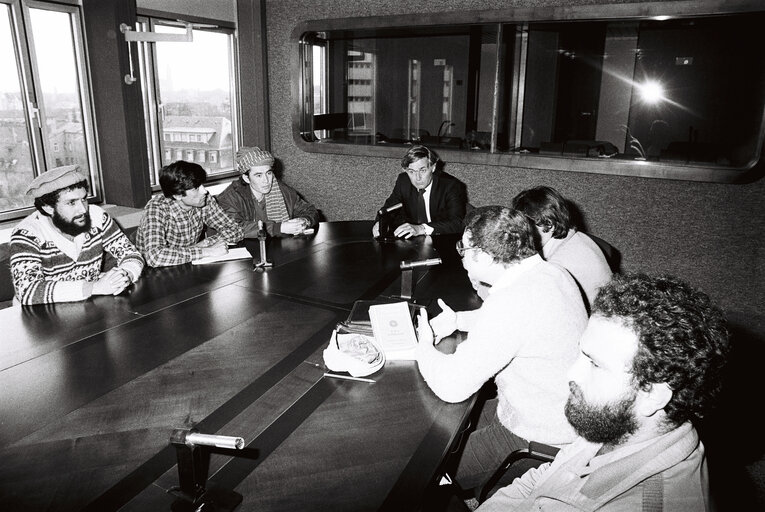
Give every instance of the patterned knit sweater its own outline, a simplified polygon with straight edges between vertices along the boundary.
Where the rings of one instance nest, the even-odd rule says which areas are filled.
[[[109,215],[98,206],[90,205],[91,228],[89,232],[80,234],[72,240],[66,238],[53,224],[50,218],[38,212],[31,214],[14,228],[10,242],[10,265],[16,300],[25,305],[83,300],[91,296],[93,283],[102,273],[102,262],[105,249],[115,258],[118,267],[128,272],[133,283],[138,279],[143,269],[144,261],[139,252]]]

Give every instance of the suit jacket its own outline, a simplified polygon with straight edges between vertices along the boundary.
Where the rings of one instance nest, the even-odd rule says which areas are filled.
[[[429,202],[431,220],[428,224],[434,228],[433,235],[459,233],[463,232],[463,222],[466,211],[467,198],[465,185],[458,179],[442,171],[434,172]],[[412,184],[406,172],[401,172],[398,177],[392,193],[385,202],[384,209],[401,202],[404,207],[394,213],[398,216],[396,226],[405,222],[416,223],[417,211],[418,191]]]

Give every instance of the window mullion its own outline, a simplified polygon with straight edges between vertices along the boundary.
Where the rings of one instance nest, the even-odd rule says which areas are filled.
[[[29,26],[29,11],[26,3],[14,2],[11,12],[15,34],[14,44],[21,73],[21,90],[25,99],[24,104],[28,132],[32,147],[31,154],[36,176],[48,169],[45,159],[43,110],[41,108],[41,101],[42,95],[38,88],[39,81],[34,58],[34,47],[32,39],[28,34],[32,31]]]

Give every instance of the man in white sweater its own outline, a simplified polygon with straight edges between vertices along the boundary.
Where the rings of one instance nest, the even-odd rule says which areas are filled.
[[[487,401],[475,431],[469,437],[455,476],[459,484],[465,489],[477,486],[493,472],[510,451],[527,446],[530,440],[560,446],[573,442],[574,432],[563,414],[569,387],[564,375],[576,358],[579,338],[587,324],[587,313],[577,284],[566,270],[541,258],[535,245],[534,227],[524,214],[506,207],[490,206],[475,209],[467,215],[465,231],[457,248],[470,279],[493,285],[480,310],[455,313],[439,299],[443,312],[428,323],[426,318],[420,318],[417,360],[420,372],[432,390],[444,401],[457,402],[467,399],[494,376],[498,392],[497,399]],[[451,355],[440,353],[432,344],[456,330],[469,332],[468,336]]]
[[[558,264],[568,270],[580,286],[589,310],[599,289],[611,279],[612,273],[604,254],[595,242],[585,234],[576,230],[572,222],[568,204],[564,197],[555,189],[547,186],[538,186],[521,192],[512,200],[512,207],[520,211],[530,218],[535,225],[540,237],[542,255],[545,260]]]

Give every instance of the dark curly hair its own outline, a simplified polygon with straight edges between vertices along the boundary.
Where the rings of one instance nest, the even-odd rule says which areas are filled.
[[[46,216],[51,216],[43,208],[43,206],[55,207],[61,194],[67,191],[81,189],[88,191],[88,180],[82,180],[71,185],[54,191],[35,198],[34,205],[40,213]]]
[[[465,216],[465,230],[470,232],[470,237],[472,245],[479,248],[501,263],[508,263],[537,254],[536,239],[537,234],[529,219],[522,212],[501,206],[485,206],[474,209]]]
[[[667,276],[651,277],[644,274],[614,275],[612,280],[601,288],[593,304],[593,315],[619,318],[638,334],[639,346],[632,365],[633,377],[640,388],[646,390],[653,383],[666,383],[673,391],[673,396],[664,409],[669,423],[676,426],[690,420],[696,422],[702,418],[718,393],[729,348],[727,327],[723,314],[711,301],[708,296],[675,277]]]
[[[203,167],[196,163],[179,160],[166,166],[161,169],[159,179],[160,185],[164,195],[169,198],[179,195],[185,195],[186,190],[197,188],[206,181],[207,175]]]
[[[512,199],[512,207],[529,216],[534,223],[546,232],[552,229],[552,236],[559,239],[565,237],[572,226],[571,217],[567,201],[556,189],[546,186],[539,186],[522,191]]]

